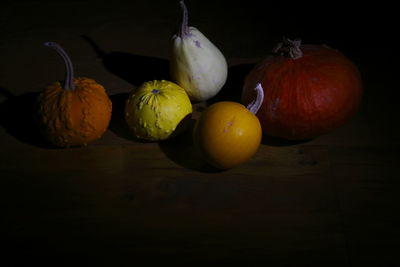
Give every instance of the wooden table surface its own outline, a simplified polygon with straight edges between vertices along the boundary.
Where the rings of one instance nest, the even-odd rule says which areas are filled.
[[[250,161],[236,168],[221,172],[208,167],[201,159],[192,144],[190,131],[172,140],[152,143],[134,140],[123,120],[123,104],[130,90],[146,80],[168,79],[168,47],[181,15],[177,1],[130,1],[129,5],[87,1],[25,1],[19,2],[5,1],[0,11],[0,212],[0,241],[4,248],[0,252],[0,266],[30,266],[34,264],[57,266],[151,266],[157,263],[192,266],[237,264],[241,266],[364,266],[369,263],[378,266],[395,266],[400,263],[397,254],[400,246],[399,209],[400,172],[399,141],[400,131],[396,93],[399,89],[398,76],[394,57],[398,50],[397,44],[390,40],[391,17],[389,13],[380,23],[370,18],[391,8],[370,7],[362,13],[339,5],[333,7],[277,4],[264,8],[256,1],[229,3],[222,1],[188,1],[190,24],[197,27],[223,51],[230,65],[227,84],[213,101],[238,99],[245,74],[284,36],[301,37],[305,43],[327,44],[340,50],[358,65],[363,76],[364,94],[360,109],[345,125],[331,133],[311,140],[292,142],[265,136],[257,153]],[[42,44],[46,41],[56,41],[63,45],[72,58],[77,74],[93,78],[105,86],[113,102],[113,117],[109,128],[102,138],[86,147],[58,149],[47,144],[40,136],[31,119],[33,99],[48,83],[63,79],[64,69],[60,58]],[[195,104],[195,115],[199,114],[209,103]]]

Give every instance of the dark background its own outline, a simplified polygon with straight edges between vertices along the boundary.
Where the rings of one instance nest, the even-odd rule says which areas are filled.
[[[398,47],[394,7],[374,2],[350,6],[350,2],[332,2],[306,3],[243,1],[186,1],[189,11],[189,24],[195,26],[219,47],[226,57],[230,66],[227,84],[215,100],[237,100],[245,74],[285,36],[302,39],[304,43],[326,44],[341,51],[359,67],[364,81],[364,95],[360,109],[346,124],[332,133],[310,140],[293,142],[267,137],[252,160],[234,169],[222,172],[215,171],[204,163],[193,148],[189,132],[173,140],[157,143],[145,143],[133,140],[123,121],[122,112],[125,99],[131,89],[146,80],[168,78],[168,56],[171,37],[176,31],[180,16],[178,1],[153,0],[122,3],[115,1],[2,1],[0,11],[0,216],[1,266],[24,266],[35,264],[57,266],[98,265],[111,266],[147,266],[160,263],[190,266],[218,265],[269,266],[398,266],[398,249],[400,244],[399,217],[399,148],[397,59]],[[73,61],[76,74],[93,78],[105,87],[113,102],[113,116],[110,127],[101,139],[84,148],[57,149],[47,144],[40,136],[31,118],[35,96],[49,83],[64,78],[64,70],[60,57],[42,45],[46,41],[57,41],[66,49]],[[196,104],[194,115],[198,115],[207,103]]]

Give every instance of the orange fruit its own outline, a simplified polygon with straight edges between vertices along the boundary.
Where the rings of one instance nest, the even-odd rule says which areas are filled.
[[[199,147],[206,161],[218,169],[228,169],[239,165],[249,160],[256,152],[259,148],[262,136],[262,131],[260,123],[258,119],[251,111],[241,104],[234,102],[223,101],[214,104],[208,107],[201,115],[197,121],[194,130],[194,141]]]

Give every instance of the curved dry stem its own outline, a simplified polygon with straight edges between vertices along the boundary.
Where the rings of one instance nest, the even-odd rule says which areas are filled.
[[[254,89],[256,92],[256,99],[254,100],[249,104],[248,104],[246,108],[255,115],[256,115],[262,104],[264,99],[264,90],[261,84],[262,83],[257,83],[255,89]]]
[[[276,46],[273,50],[273,52],[280,55],[289,57],[293,59],[297,59],[302,57],[303,53],[300,47],[301,45],[301,39],[299,39],[291,40],[285,37],[283,37],[283,41]]]
[[[182,11],[182,18],[181,25],[179,33],[179,36],[182,38],[184,38],[190,35],[190,33],[188,23],[188,10],[184,2],[184,0],[181,0],[180,3],[180,4]]]
[[[64,90],[73,90],[75,89],[74,78],[73,66],[71,61],[68,55],[62,47],[58,44],[54,42],[45,42],[44,45],[54,49],[63,59],[64,61],[66,71],[65,76],[64,86]]]

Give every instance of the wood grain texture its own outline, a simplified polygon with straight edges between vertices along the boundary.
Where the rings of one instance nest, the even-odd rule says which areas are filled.
[[[179,18],[179,9],[165,1],[140,2],[136,1],[126,4],[56,1],[14,2],[8,1],[1,10],[0,30],[0,169],[0,241],[6,247],[0,253],[3,266],[26,266],[38,263],[43,266],[152,266],[156,264],[191,266],[215,265],[220,266],[344,266],[398,266],[399,229],[400,149],[397,112],[396,83],[391,59],[374,54],[367,58],[364,52],[381,47],[380,42],[373,40],[360,48],[356,43],[362,37],[351,33],[368,15],[362,15],[353,25],[349,11],[343,13],[343,24],[335,24],[318,14],[323,32],[310,27],[313,20],[309,17],[299,22],[300,16],[292,10],[286,22],[272,24],[287,10],[283,4],[271,4],[272,15],[263,20],[257,3],[225,5],[224,1],[193,1],[187,4],[192,10],[191,22],[218,45],[225,54],[230,66],[227,84],[214,100],[194,105],[194,121],[210,103],[222,100],[238,101],[244,77],[259,59],[285,34],[300,34],[310,42],[325,43],[344,51],[359,66],[362,73],[365,91],[361,108],[345,125],[331,133],[314,139],[295,142],[265,136],[257,154],[247,163],[227,171],[215,170],[204,162],[192,142],[191,129],[176,138],[159,143],[134,140],[123,119],[123,104],[130,90],[146,80],[168,78],[168,43]],[[47,144],[39,134],[32,119],[34,99],[47,83],[63,78],[63,69],[58,57],[42,46],[42,42],[50,40],[60,42],[71,56],[77,73],[95,79],[105,87],[113,103],[113,116],[109,129],[102,138],[86,147],[58,149]],[[337,10],[331,9],[325,18],[334,18]],[[376,37],[385,36],[369,27]],[[73,10],[75,18],[68,16]]]

